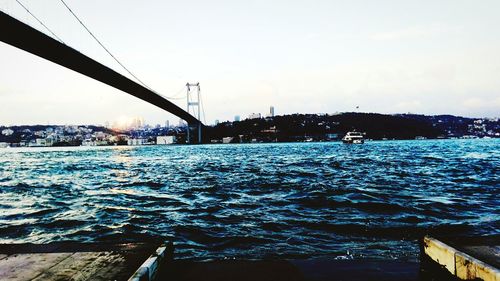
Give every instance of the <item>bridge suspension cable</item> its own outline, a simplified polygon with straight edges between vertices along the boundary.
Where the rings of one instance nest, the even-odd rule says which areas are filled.
[[[60,0],[61,2],[74,17],[84,28],[93,38],[116,62],[127,72],[145,87],[154,92],[150,87],[143,82],[135,75],[122,63],[105,47],[101,41],[97,39],[97,38],[82,21],[73,11],[66,3],[64,0]]]
[[[129,78],[98,62],[42,32],[24,23],[5,13],[0,11],[0,25],[3,29],[0,33],[0,41],[62,66],[94,79],[136,97],[160,108],[175,115],[184,120],[191,126],[197,125],[199,131],[204,126],[202,122],[178,106]]]
[[[166,96],[161,94],[154,90],[140,79],[134,74],[115,56],[110,52],[108,48],[106,48],[102,42],[97,38],[83,22],[75,13],[64,0],[60,0],[61,2],[66,8],[73,16],[83,27],[92,37],[117,63],[127,72],[141,84],[148,89],[153,92],[167,99],[181,99],[183,98],[178,98],[178,93],[173,96]]]
[[[173,96],[166,97],[164,96],[165,98],[177,100],[185,99],[186,98],[184,92],[184,90],[185,86],[184,86],[176,92]]]
[[[122,63],[105,47],[82,21],[73,11],[66,3],[64,0],[60,0],[62,3],[75,18],[85,29],[94,39],[114,60],[127,72],[141,84],[146,88],[156,94],[166,99],[177,100],[184,99],[182,91],[183,91],[184,87],[183,87],[175,94],[171,96],[166,96],[159,93],[155,91],[141,80],[135,75]],[[19,0],[15,1],[28,13],[42,26],[57,40],[63,44],[69,46],[58,36],[40,19],[25,5]],[[204,108],[202,108],[203,112],[203,116],[205,117]]]
[[[202,96],[200,94],[200,105],[202,110],[203,118],[203,122],[206,123],[206,119],[204,105]]]
[[[49,33],[53,35],[57,40],[66,45],[62,39],[61,39],[49,28],[37,17],[24,5],[18,0],[16,0],[17,3],[37,21],[48,31],[49,31]]]

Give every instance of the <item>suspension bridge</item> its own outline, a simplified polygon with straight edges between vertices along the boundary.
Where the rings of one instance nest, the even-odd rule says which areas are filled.
[[[24,6],[22,6],[46,28],[50,31],[54,38],[32,27],[1,11],[0,12],[0,41],[35,55],[89,77],[136,97],[160,108],[182,119],[187,122],[188,143],[202,142],[202,132],[205,125],[199,120],[200,116],[198,113],[198,118],[189,113],[156,92],[146,85],[134,75],[104,47],[100,41],[84,26],[87,30],[102,47],[130,74],[139,81],[139,83],[96,61],[64,43]],[[66,6],[75,17],[77,17],[70,8]],[[188,95],[188,111],[190,104]],[[84,24],[77,18],[82,25]],[[193,129],[193,133],[189,133]]]

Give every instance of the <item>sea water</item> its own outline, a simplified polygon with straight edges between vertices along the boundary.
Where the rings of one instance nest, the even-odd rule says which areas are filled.
[[[418,256],[418,239],[426,234],[441,235],[488,235],[500,233],[500,139],[465,140],[374,141],[359,145],[348,145],[337,142],[317,143],[300,143],[156,146],[126,147],[0,148],[0,243],[44,243],[56,241],[97,242],[125,242],[167,240],[174,241],[177,258],[206,259],[240,258],[245,259],[280,258],[383,259],[416,260]]]

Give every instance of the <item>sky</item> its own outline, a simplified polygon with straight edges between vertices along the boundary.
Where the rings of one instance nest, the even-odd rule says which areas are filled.
[[[93,33],[134,74],[162,95],[178,97],[173,102],[185,109],[185,82],[200,82],[205,115],[201,118],[206,124],[233,119],[236,114],[243,119],[252,113],[266,114],[272,104],[277,115],[296,113],[331,113],[353,111],[386,113],[449,114],[471,117],[500,117],[500,1],[494,0],[471,1],[459,0],[366,0],[338,1],[334,0],[300,1],[295,0],[255,1],[199,1],[65,0]],[[0,125],[29,124],[103,124],[125,118],[141,117],[149,124],[179,123],[178,118],[154,106],[102,83],[0,42]],[[58,0],[19,0],[67,44],[94,59],[130,77],[86,32]],[[47,32],[14,0],[0,0],[1,10],[42,31]]]

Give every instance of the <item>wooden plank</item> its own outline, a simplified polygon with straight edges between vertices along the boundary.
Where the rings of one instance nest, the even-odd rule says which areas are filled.
[[[462,247],[457,247],[457,249],[490,265],[497,268],[500,268],[500,245],[466,245]]]
[[[44,244],[33,244],[29,243],[19,244],[0,244],[0,254],[5,254],[38,253],[55,253],[94,252],[108,252],[112,251],[131,252],[144,251],[149,252],[148,257],[151,252],[153,252],[163,241],[154,241],[151,243],[126,243],[122,244],[110,243],[86,243],[64,242],[55,242]]]
[[[428,256],[433,260],[447,269],[451,274],[455,274],[455,255],[456,250],[436,239],[429,237],[424,237],[424,253]]]
[[[103,268],[112,267],[123,261],[123,257],[119,253],[111,252],[99,252],[91,262],[86,264],[86,266],[80,269],[76,274],[72,276],[73,280],[115,280],[114,276],[108,276],[107,275],[108,279],[104,279],[100,278],[97,274],[98,272],[103,270]],[[124,269],[121,267],[116,269],[116,271]]]
[[[424,251],[427,256],[448,270],[450,273],[463,280],[473,280],[496,281],[500,281],[500,271],[496,267],[468,254],[458,250],[436,239],[429,237],[424,237]],[[488,245],[475,245],[473,246],[461,246],[461,248],[469,249],[469,252],[477,254],[482,257],[487,257],[496,256],[497,254],[496,249],[499,247]]]
[[[52,267],[72,255],[69,253],[44,253],[42,254],[15,254],[1,260],[0,261],[0,280],[18,281],[23,280],[30,280],[41,274],[45,270]]]
[[[118,253],[114,253],[114,255],[102,262],[106,266],[101,266],[92,276],[92,280],[104,281],[111,280],[122,280],[127,278],[123,277],[123,273],[127,271],[126,264],[126,258],[122,255]],[[128,277],[132,273],[129,273]]]
[[[73,280],[77,281],[88,280],[127,280],[140,265],[146,260],[159,244],[147,243],[137,243],[117,244],[56,242],[47,244],[0,244],[0,280],[18,281],[23,280]]]
[[[46,269],[43,273],[34,278],[33,281],[40,281],[45,280],[49,281],[62,280],[83,280],[76,277],[80,271],[91,263],[102,254],[98,252],[79,252],[73,254],[59,263],[50,268]]]
[[[472,280],[495,281],[500,281],[500,271],[493,267],[462,252],[457,252],[455,255],[456,264],[455,262],[456,276],[463,280]]]

